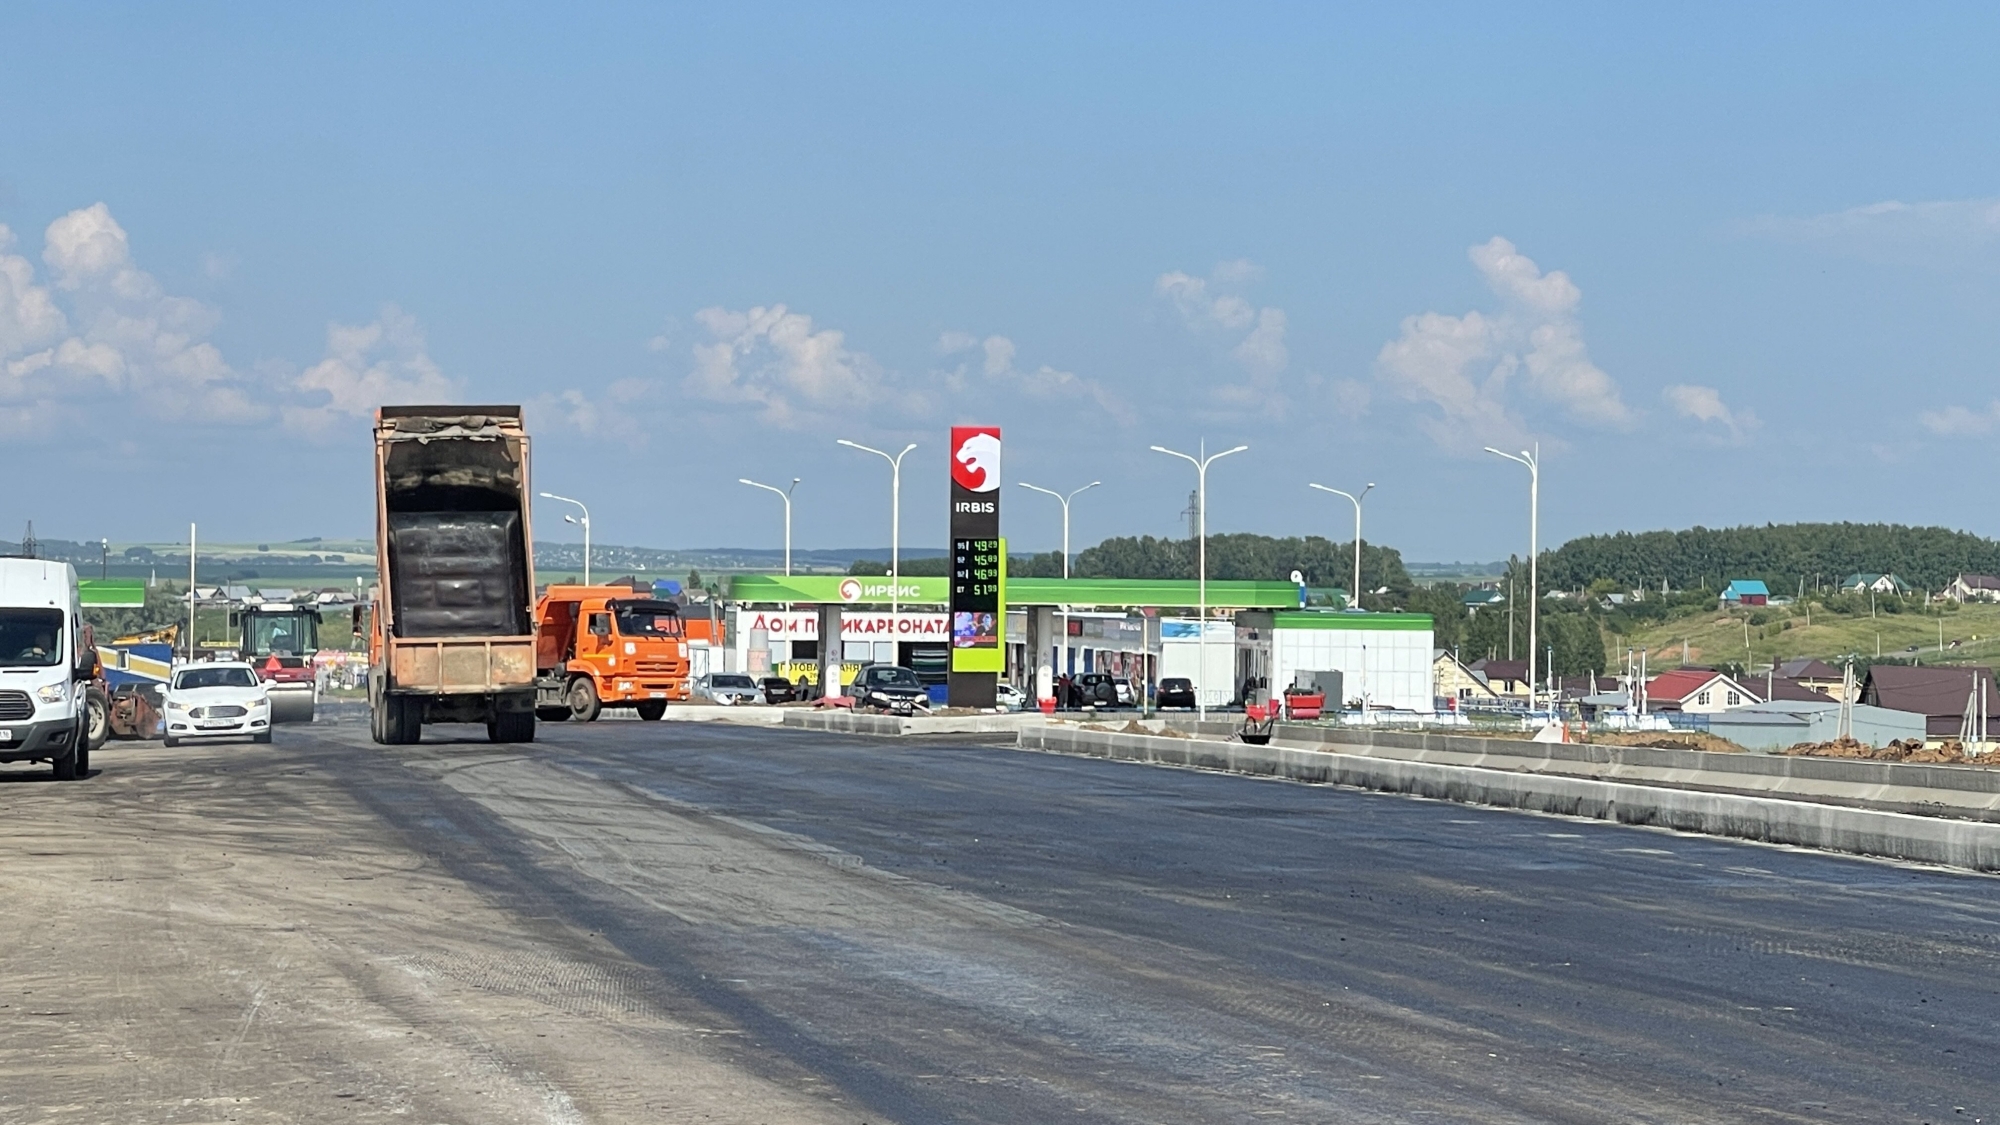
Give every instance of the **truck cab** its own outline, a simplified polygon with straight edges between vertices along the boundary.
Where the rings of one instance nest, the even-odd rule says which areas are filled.
[[[551,585],[537,602],[535,614],[537,638],[537,717],[545,721],[594,721],[604,708],[630,708],[650,722],[662,718],[669,702],[689,699],[689,660],[685,629],[676,604],[638,595],[624,586]]]
[[[246,607],[231,616],[240,633],[240,656],[254,667],[260,679],[269,685],[273,723],[313,721],[317,696],[317,679],[313,659],[319,648],[320,612],[314,607],[270,603]]]
[[[82,618],[78,579],[70,563],[0,557],[0,761],[41,761],[50,763],[57,780],[72,780],[88,774],[89,683],[99,674],[98,658]]]

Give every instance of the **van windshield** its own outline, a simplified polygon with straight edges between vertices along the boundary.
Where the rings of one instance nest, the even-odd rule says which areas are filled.
[[[612,601],[611,608],[616,618],[618,635],[637,637],[669,636],[676,637],[684,634],[677,606],[671,603],[652,601]]]
[[[59,609],[0,608],[0,667],[49,667],[60,664],[63,616]]]

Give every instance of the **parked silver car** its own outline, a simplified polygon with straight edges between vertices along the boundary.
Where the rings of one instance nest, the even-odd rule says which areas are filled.
[[[693,695],[724,705],[751,704],[762,702],[763,692],[748,674],[733,673],[712,673],[696,679],[693,689]]]

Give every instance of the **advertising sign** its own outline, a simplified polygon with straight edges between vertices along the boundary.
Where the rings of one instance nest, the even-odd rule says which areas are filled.
[[[991,706],[995,681],[991,674],[1005,671],[1005,650],[1002,641],[1005,620],[1003,543],[1000,537],[1001,433],[995,426],[961,426],[950,429],[950,533],[951,537],[949,614],[951,622],[951,701],[954,705]],[[961,681],[960,673],[986,673]]]

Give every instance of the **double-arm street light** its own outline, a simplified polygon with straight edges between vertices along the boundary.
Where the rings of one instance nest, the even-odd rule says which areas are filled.
[[[1537,623],[1538,601],[1538,506],[1539,484],[1539,446],[1536,442],[1532,450],[1523,451],[1518,455],[1506,453],[1493,447],[1485,447],[1485,451],[1524,465],[1530,471],[1530,576],[1529,627],[1527,673],[1530,711],[1534,709],[1536,687]]]
[[[909,452],[917,447],[915,442],[909,444],[896,454],[892,455],[882,450],[868,447],[846,439],[837,439],[837,444],[880,456],[890,462],[892,469],[892,534],[890,575],[890,583],[892,599],[891,635],[894,639],[899,612],[900,468],[902,458]]]
[[[1205,454],[1205,442],[1203,455],[1198,457],[1156,445],[1149,447],[1153,451],[1183,459],[1196,467],[1198,479],[1197,498],[1198,581],[1199,613],[1198,636],[1198,658],[1200,662],[1201,674],[1197,687],[1198,716],[1205,719],[1205,702],[1207,687],[1206,641],[1207,633],[1206,572],[1205,549],[1206,527],[1206,473],[1210,464],[1223,457],[1247,450],[1248,445],[1242,445],[1211,455]]]
[[[580,501],[548,492],[540,492],[541,497],[572,504],[578,507],[582,513],[581,518],[565,514],[564,521],[581,526],[583,533],[583,584],[590,585],[591,545],[590,519],[587,507]]]
[[[1350,605],[1360,607],[1359,597],[1361,593],[1360,578],[1361,545],[1362,537],[1362,500],[1375,486],[1374,482],[1369,482],[1359,495],[1315,483],[1308,484],[1310,488],[1339,495],[1350,500],[1354,507],[1355,513],[1354,556]]]
[[[793,478],[790,486],[783,489],[746,478],[740,478],[738,483],[776,493],[784,502],[784,572],[787,577],[791,577],[792,569],[791,553],[792,539],[792,505],[791,494],[796,485],[801,482],[801,478]]]
[[[1070,508],[1071,500],[1082,492],[1101,485],[1101,481],[1094,481],[1067,494],[1061,493],[1025,482],[1019,482],[1022,487],[1054,497],[1062,504],[1063,519],[1062,528],[1062,576],[1065,580],[1069,577],[1070,555]]]
[[[1101,485],[1101,481],[1094,481],[1067,494],[1061,493],[1025,482],[1019,482],[1022,487],[1054,497],[1059,501],[1062,507],[1062,578],[1068,580],[1070,565],[1070,523],[1071,501],[1082,492]],[[1062,643],[1066,660],[1068,648],[1067,627],[1067,604],[1063,608],[1063,638]]]

